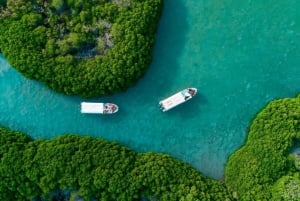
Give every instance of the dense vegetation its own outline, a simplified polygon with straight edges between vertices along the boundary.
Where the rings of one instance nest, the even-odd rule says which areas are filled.
[[[230,156],[226,169],[225,185],[206,177],[189,166],[165,154],[143,153],[137,153],[116,143],[88,137],[82,137],[74,135],[65,135],[49,140],[33,140],[24,134],[0,127],[0,200],[29,200],[36,198],[50,199],[55,191],[67,190],[72,191],[68,200],[73,201],[76,196],[81,196],[88,200],[95,198],[99,200],[137,201],[141,199],[166,201],[175,200],[186,201],[207,200],[222,201],[231,200],[250,201],[254,200],[277,201],[293,201],[300,200],[300,191],[299,154],[291,154],[294,148],[300,148],[300,95],[295,98],[287,98],[273,101],[262,110],[253,121],[249,129],[249,134],[245,145]]]
[[[174,200],[187,201],[196,201],[215,200],[229,201],[230,198],[225,187],[220,183],[211,179],[207,178],[191,167],[165,154],[143,153],[138,154],[130,150],[115,143],[89,137],[81,137],[74,135],[65,135],[49,140],[33,140],[21,133],[11,131],[1,126],[0,131],[0,200],[9,200],[18,201],[31,200],[35,198],[51,199],[49,192],[53,192],[56,190],[72,190],[73,194],[70,196],[70,200],[79,195],[90,201],[90,197],[103,201],[110,201],[114,200],[123,201],[132,201],[141,199],[168,201]]]
[[[299,167],[299,163],[291,153],[292,148],[299,147],[300,145],[298,141],[300,137],[300,95],[295,98],[287,98],[274,101],[267,105],[257,116],[254,120],[249,130],[248,138],[245,145],[242,147],[230,157],[226,169],[226,185],[234,194],[239,200],[246,201],[254,200],[277,201],[283,201],[300,200],[300,179],[299,170],[295,167]]]
[[[201,200],[226,201],[237,199],[243,201],[269,200],[280,201],[293,201],[300,200],[300,156],[290,154],[293,147],[300,147],[300,95],[295,98],[289,98],[273,101],[257,115],[249,129],[248,138],[244,146],[230,156],[226,169],[225,186],[217,181],[207,178],[189,166],[165,154],[137,153],[116,143],[89,137],[81,137],[74,135],[65,135],[49,140],[33,140],[24,134],[0,127],[0,200],[9,200],[20,201],[36,199],[51,200],[54,192],[67,190],[71,192],[69,200],[73,201],[78,195],[85,199],[134,201],[143,198],[150,200],[171,201],[194,201]],[[54,90],[70,95],[77,95],[88,97],[104,95],[124,90],[135,83],[145,72],[151,60],[151,50],[154,43],[154,35],[162,6],[162,0],[0,0],[0,50],[14,67],[28,78],[39,80]]]
[[[145,72],[151,61],[152,55],[152,47],[154,43],[154,36],[162,7],[162,0],[35,0],[0,0],[0,50],[12,65],[26,77],[42,81],[50,88],[68,95],[77,95],[88,97],[105,95],[124,90],[134,84]]]

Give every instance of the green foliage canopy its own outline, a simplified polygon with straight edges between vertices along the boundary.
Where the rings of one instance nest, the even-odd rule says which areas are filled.
[[[230,197],[225,187],[218,182],[204,176],[186,164],[179,161],[165,154],[156,154],[152,153],[138,154],[129,149],[114,142],[108,142],[104,140],[87,137],[82,137],[74,135],[65,135],[49,140],[32,140],[24,134],[18,132],[14,132],[0,126],[0,180],[0,200],[7,200],[22,201],[40,197],[46,200],[51,200],[50,192],[57,190],[71,190],[87,200],[94,198],[105,201],[117,200],[128,201],[140,200],[142,198],[155,198],[162,201],[179,200],[183,201],[210,200],[230,200]],[[70,199],[74,199],[75,194],[73,194]]]
[[[79,0],[56,0],[46,1],[8,0],[6,4],[0,0],[0,6],[3,5],[0,11],[0,50],[12,65],[25,76],[42,82],[52,89],[68,95],[77,95],[85,97],[94,97],[122,91],[133,85],[144,74],[152,59],[152,49],[154,42],[154,36],[162,8],[162,0],[128,0],[124,1],[116,0],[112,1],[108,0],[85,1]]]
[[[278,199],[278,195],[285,194],[288,188],[283,188],[275,194],[273,193],[274,189],[279,190],[279,188],[274,188],[274,186],[283,186],[279,180],[286,180],[286,175],[294,174],[297,171],[295,167],[293,157],[290,157],[290,152],[295,143],[296,139],[300,139],[300,98],[299,96],[295,98],[286,98],[273,101],[266,106],[256,117],[253,121],[250,127],[248,137],[246,144],[242,147],[229,158],[226,168],[226,185],[231,191],[238,195],[239,199],[243,201],[258,200],[275,200],[289,200],[291,199],[284,199],[284,196]],[[299,173],[294,176],[299,178]]]
[[[116,143],[89,137],[81,137],[74,135],[65,135],[49,140],[33,140],[21,133],[0,127],[0,200],[31,200],[38,197],[50,200],[49,193],[58,190],[73,190],[72,199],[78,195],[88,200],[93,197],[99,200],[124,200],[137,201],[141,198],[164,201],[175,200],[185,201],[210,200],[233,200],[250,201],[254,200],[277,201],[299,200],[300,194],[300,174],[295,165],[295,158],[290,155],[293,146],[299,147],[300,127],[300,96],[293,98],[288,98],[272,101],[257,115],[250,126],[248,138],[244,146],[230,156],[226,169],[225,186],[219,182],[208,178],[189,166],[165,154],[143,153],[136,153],[131,150]]]

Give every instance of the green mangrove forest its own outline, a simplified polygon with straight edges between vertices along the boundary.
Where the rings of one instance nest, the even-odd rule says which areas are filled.
[[[190,167],[186,164],[164,154],[146,153],[137,153],[116,143],[89,137],[82,137],[74,135],[65,135],[49,140],[32,140],[27,135],[1,127],[0,132],[0,200],[22,201],[40,198],[44,200],[55,200],[49,195],[56,190],[72,190],[79,196],[87,200],[95,199],[103,201],[112,201],[114,200],[131,201],[144,199],[168,201],[173,200],[191,201],[202,200],[230,200],[230,196],[224,186],[219,182],[206,177],[202,175],[196,170]]]
[[[0,131],[0,199],[17,201],[32,200],[64,200],[75,201],[78,197],[85,200],[118,201],[178,201],[254,201],[258,200],[265,201],[295,201],[300,200],[300,151],[294,152],[300,145],[300,94],[298,97],[275,100],[268,104],[255,118],[249,128],[248,138],[243,146],[229,157],[226,168],[224,181],[217,181],[205,176],[187,164],[165,154],[155,153],[137,153],[115,142],[110,142],[100,139],[72,134],[60,136],[49,140],[39,139],[33,140],[27,135],[1,126]],[[69,193],[61,199],[57,198],[57,192],[69,191]]]
[[[298,97],[275,100],[268,104],[256,117],[249,128],[249,133],[245,145],[243,146],[230,157],[226,166],[225,179],[227,188],[240,200],[245,201],[256,200],[293,201],[300,200],[300,184],[299,165],[300,161],[299,152],[294,152],[300,145],[300,94]]]
[[[135,84],[137,80],[143,76],[152,59],[152,53],[157,25],[159,20],[163,4],[161,0],[58,0],[0,0],[0,50],[14,68],[28,78],[40,81],[55,91],[68,95],[78,95],[84,97],[97,97],[125,90]]]
[[[28,135],[17,131],[13,131],[4,126],[0,126],[0,200],[16,201],[63,200],[73,201],[77,200],[126,201],[279,201],[300,201],[300,95],[293,98],[286,98],[272,101],[258,113],[251,123],[245,144],[229,157],[225,170],[225,178],[221,182],[207,177],[187,164],[162,153],[138,153],[117,143],[91,137],[69,134],[50,139],[33,139]],[[96,97],[122,91],[135,84],[137,80],[143,76],[152,59],[152,49],[155,38],[155,33],[164,1],[162,0],[0,0],[0,51],[14,67],[26,77],[40,81],[53,90],[69,95],[78,95],[84,97]]]

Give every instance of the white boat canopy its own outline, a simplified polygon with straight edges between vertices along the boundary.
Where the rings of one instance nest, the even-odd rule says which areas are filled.
[[[86,102],[82,102],[81,105],[81,113],[90,113],[99,114],[103,114],[104,108],[103,110],[104,106],[104,103],[94,103]]]
[[[177,93],[170,97],[162,101],[161,102],[162,106],[163,104],[164,110],[165,111],[166,111],[184,102],[185,102],[185,96],[180,92],[178,93]]]
[[[164,112],[169,110],[185,102],[190,99],[197,93],[197,89],[195,88],[187,88],[159,102],[160,106],[163,111]]]

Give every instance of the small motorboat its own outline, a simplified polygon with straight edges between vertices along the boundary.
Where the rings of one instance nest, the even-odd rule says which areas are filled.
[[[171,96],[165,99],[160,101],[159,104],[162,111],[165,112],[189,100],[196,95],[197,91],[197,89],[195,88],[187,88],[183,90],[178,92]]]
[[[113,103],[99,103],[85,102],[81,102],[81,113],[99,114],[111,114],[116,113],[119,109],[117,105]]]

